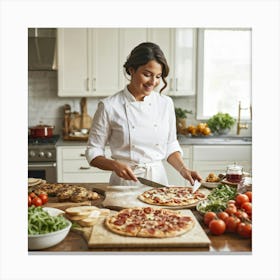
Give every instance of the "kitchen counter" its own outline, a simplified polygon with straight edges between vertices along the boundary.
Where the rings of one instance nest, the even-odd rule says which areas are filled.
[[[31,254],[38,254],[48,252],[48,253],[61,252],[66,253],[73,252],[71,253],[82,252],[92,253],[97,252],[169,252],[192,252],[206,254],[218,253],[227,254],[233,253],[252,254],[252,245],[250,239],[245,239],[241,238],[236,234],[229,233],[225,233],[219,236],[214,236],[210,234],[208,229],[204,225],[202,218],[196,210],[192,209],[193,213],[199,222],[201,226],[206,233],[211,242],[209,247],[198,248],[192,247],[161,248],[148,248],[150,247],[137,248],[88,248],[86,240],[84,239],[82,235],[76,232],[70,231],[66,238],[62,242],[57,245],[47,249],[38,251],[30,251]],[[91,184],[82,184],[87,187],[101,190],[105,188],[108,184],[98,183]],[[102,202],[101,200],[100,206]]]
[[[208,136],[202,137],[204,136],[193,137],[182,135],[178,135],[177,139],[181,145],[251,145],[252,143],[252,137],[246,136],[247,137],[233,136]],[[87,142],[85,141],[64,141],[62,137],[61,137],[56,144],[56,146],[86,146]]]

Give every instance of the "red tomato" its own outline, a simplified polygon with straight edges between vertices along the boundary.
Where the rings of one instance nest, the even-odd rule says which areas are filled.
[[[28,194],[28,207],[31,206],[32,202],[32,200],[30,196]]]
[[[236,203],[239,207],[240,206],[244,203],[247,202],[249,202],[249,199],[247,195],[243,194],[237,194],[236,198],[235,196]]]
[[[237,229],[237,233],[241,236],[247,238],[251,238],[252,234],[252,225],[249,223],[245,223],[242,222],[238,225]]]
[[[241,205],[241,209],[242,209],[248,214],[252,214],[252,206],[251,202],[246,202]]]
[[[245,191],[245,195],[249,198],[249,202],[252,202],[252,192],[251,191],[247,191],[246,193]]]
[[[32,199],[36,197],[36,194],[32,192],[30,193],[29,194],[29,195],[31,198]]]
[[[36,197],[32,199],[32,205],[39,206],[41,206],[43,204],[41,198],[37,197]]]
[[[229,214],[228,213],[223,211],[224,212],[220,212],[217,214],[218,218],[224,221],[229,217]]]
[[[217,218],[217,216],[215,212],[206,212],[204,215],[204,222],[206,225],[210,225],[209,224],[212,220]]]
[[[237,207],[233,205],[229,205],[225,210],[225,212],[226,212],[230,215],[235,214],[237,210]]]
[[[231,205],[231,204],[235,205],[236,203],[236,201],[234,200],[230,200],[227,202],[227,206]]]
[[[242,220],[243,219],[248,219],[249,217],[247,213],[241,210],[238,210],[234,215],[238,218]]]
[[[226,228],[226,225],[224,221],[220,219],[216,219],[212,220],[209,224],[209,229],[212,234],[216,235],[220,235],[224,233]]]
[[[240,219],[236,217],[232,216],[228,217],[225,221],[226,225],[226,230],[229,232],[236,232],[237,228],[238,224],[239,226],[240,220]]]
[[[42,204],[44,204],[48,202],[48,195],[44,193],[40,193],[42,194],[39,194],[39,198],[42,200]]]

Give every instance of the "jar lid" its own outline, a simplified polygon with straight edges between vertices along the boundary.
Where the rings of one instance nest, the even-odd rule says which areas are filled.
[[[243,167],[239,165],[238,166],[235,162],[234,164],[230,165],[227,166],[227,169],[233,171],[238,171],[242,170]]]

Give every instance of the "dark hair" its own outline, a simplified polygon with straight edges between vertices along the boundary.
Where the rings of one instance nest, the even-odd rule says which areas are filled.
[[[132,68],[136,71],[139,67],[148,63],[149,61],[154,60],[158,62],[162,67],[162,78],[164,85],[160,90],[161,93],[166,87],[167,83],[165,79],[168,75],[169,71],[169,67],[165,58],[164,54],[158,45],[150,42],[146,42],[140,44],[133,49],[127,59],[127,60],[123,66],[124,67],[127,74],[130,75],[129,69]]]

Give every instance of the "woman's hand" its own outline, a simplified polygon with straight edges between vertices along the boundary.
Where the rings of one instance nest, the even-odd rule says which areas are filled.
[[[123,163],[116,161],[115,161],[113,165],[114,165],[113,171],[121,178],[127,180],[133,180],[133,181],[137,182],[137,179],[132,170],[129,166]]]
[[[191,184],[192,185],[194,185],[194,181],[196,180],[201,181],[202,179],[202,178],[197,172],[186,168],[187,167],[182,167],[182,169],[180,171],[181,176],[188,180]]]

